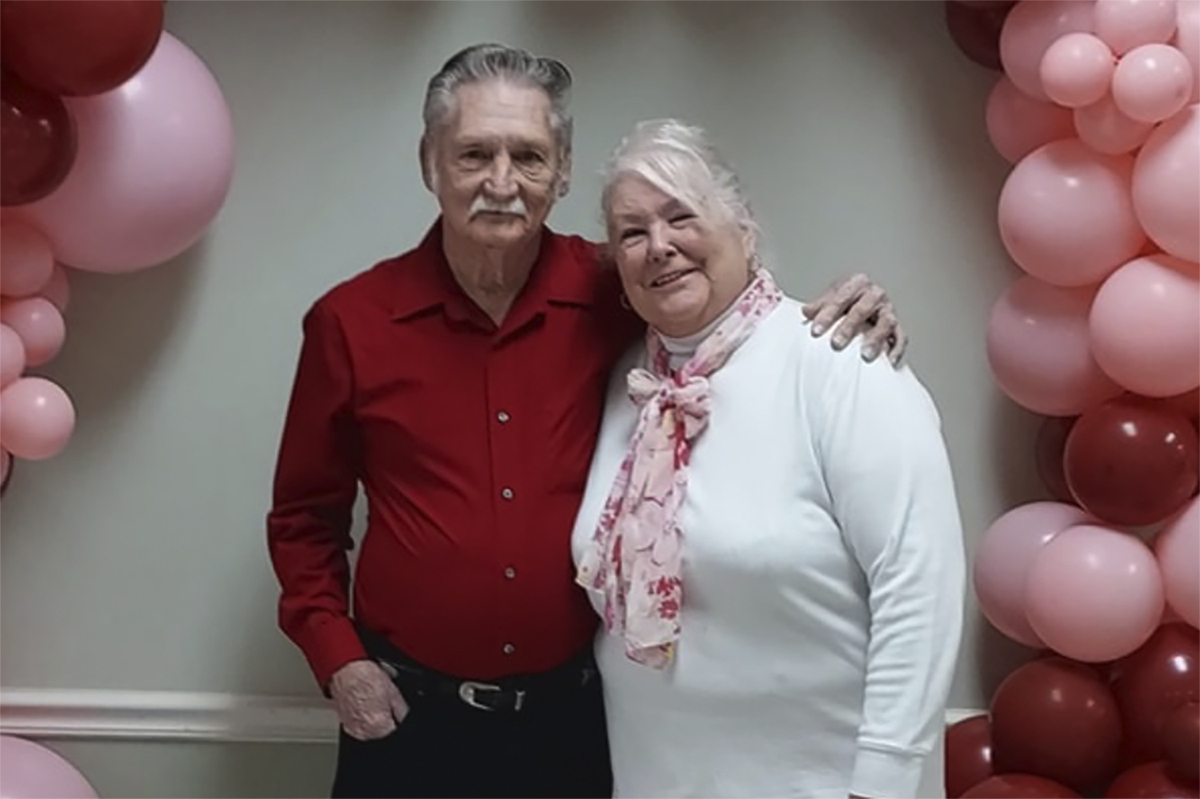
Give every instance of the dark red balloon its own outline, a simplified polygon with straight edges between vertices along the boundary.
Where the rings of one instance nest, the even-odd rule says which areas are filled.
[[[948,799],[955,799],[961,796],[969,789],[993,775],[991,733],[991,724],[987,715],[979,715],[959,721],[948,727],[945,735],[944,746],[945,789]]]
[[[945,20],[949,33],[961,52],[974,62],[989,69],[1002,70],[999,48],[1000,34],[1006,17],[1015,3],[1004,3],[984,2],[969,3],[956,0],[946,0],[944,7]]]
[[[1162,625],[1138,650],[1115,663],[1111,669],[1113,693],[1120,709],[1124,738],[1122,746],[1122,762],[1129,764],[1160,760],[1167,755],[1162,744],[1163,725],[1168,714],[1183,705],[1200,701],[1200,632],[1183,622]]]
[[[1166,754],[1168,770],[1175,776],[1191,782],[1200,781],[1200,704],[1191,702],[1180,706],[1165,715],[1161,729],[1161,743]]]
[[[1061,502],[1075,504],[1075,500],[1068,487],[1063,464],[1063,454],[1068,435],[1078,417],[1048,417],[1043,420],[1037,435],[1035,451],[1035,458],[1039,476],[1053,498]]]
[[[1104,795],[1105,799],[1200,799],[1200,787],[1197,783],[1182,780],[1172,775],[1161,761],[1137,765],[1125,771],[1114,780]]]
[[[1081,794],[1088,794],[1107,783],[1116,770],[1116,760],[1121,740],[1121,728],[1117,703],[1109,687],[1094,668],[1062,658],[1043,658],[1024,664],[1009,674],[996,690],[991,705],[993,756],[996,772],[1000,774],[1018,773],[1035,775],[1062,784]]]
[[[1071,493],[1080,506],[1103,521],[1120,526],[1142,526],[1162,521],[1180,509],[1195,492],[1200,472],[1200,450],[1195,429],[1184,414],[1161,405],[1126,396],[1106,402],[1080,416],[1068,435],[1064,453],[1064,470]]]
[[[87,96],[114,89],[136,74],[152,55],[163,30],[164,0],[56,0],[50,2],[14,1],[0,3],[0,43],[5,65],[27,82],[51,93],[66,96]]]
[[[962,795],[962,799],[1079,799],[1079,794],[1060,784],[1034,775],[1018,774],[1005,774],[991,777],[975,786]]]
[[[61,98],[28,85],[9,72],[0,70],[0,205],[7,206],[23,205],[45,197],[56,189],[66,177],[75,161],[77,144],[74,122]]]

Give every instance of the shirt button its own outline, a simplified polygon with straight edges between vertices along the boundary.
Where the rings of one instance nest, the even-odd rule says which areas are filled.
[[[504,499],[509,500],[513,499],[514,493],[511,488],[506,487],[501,491],[501,495]]]
[[[500,423],[507,423],[511,418],[509,414],[505,411],[501,411],[497,413],[497,418]]]
[[[512,655],[515,651],[515,647],[512,643],[507,643],[503,645],[502,650],[505,655]]]
[[[514,567],[509,566],[504,569],[504,575],[506,579],[510,580],[515,579],[516,571]]]

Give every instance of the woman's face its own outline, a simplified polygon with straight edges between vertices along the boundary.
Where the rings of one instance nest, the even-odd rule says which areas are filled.
[[[607,220],[610,248],[631,306],[649,325],[667,336],[680,337],[695,333],[717,318],[739,295],[750,281],[751,242],[749,234],[733,221],[706,218],[677,199],[659,190],[640,176],[628,175],[620,177],[611,189]]]

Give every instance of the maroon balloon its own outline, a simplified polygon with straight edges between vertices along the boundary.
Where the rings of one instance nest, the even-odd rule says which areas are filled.
[[[991,732],[991,724],[987,715],[979,715],[956,722],[947,729],[944,742],[945,791],[948,799],[955,799],[961,796],[969,789],[993,775]]]
[[[55,0],[51,2],[0,2],[0,44],[5,64],[25,81],[53,94],[68,96],[93,95],[116,88],[137,73],[152,55],[163,30],[164,0]]]
[[[1105,799],[1200,799],[1200,785],[1173,776],[1162,761],[1135,766],[1125,771],[1114,780],[1104,795]]]
[[[962,795],[962,799],[1079,799],[1079,794],[1060,784],[1037,776],[1024,774],[1005,774],[991,777],[976,785]]]
[[[1000,35],[1006,17],[1015,3],[978,2],[974,3],[961,2],[957,0],[947,0],[944,5],[945,20],[949,33],[961,52],[974,62],[989,69],[1002,70],[999,48]]]
[[[1200,704],[1193,702],[1182,705],[1165,715],[1161,729],[1161,743],[1166,754],[1168,770],[1175,776],[1191,782],[1200,781]]]
[[[45,197],[56,189],[66,177],[74,163],[77,149],[77,141],[74,123],[61,98],[32,87],[7,71],[0,70],[0,205],[7,206],[23,205]]]
[[[999,774],[1018,773],[1036,775],[1062,784],[1081,794],[1087,794],[1106,784],[1114,772],[1121,739],[1121,728],[1117,703],[1109,687],[1094,668],[1059,657],[1031,661],[1014,670],[997,688],[991,703],[992,740],[995,769]]]
[[[1068,436],[1064,454],[1064,470],[1069,488],[1079,505],[1100,519],[1115,525],[1138,526],[1160,522],[1179,510],[1195,492],[1200,472],[1200,452],[1195,429],[1181,412],[1134,397],[1125,396],[1104,403],[1080,416]]]
[[[1035,457],[1038,473],[1042,481],[1054,499],[1065,503],[1076,504],[1067,484],[1063,463],[1064,449],[1068,435],[1078,417],[1048,417],[1043,420],[1037,435],[1035,451]]]
[[[1131,764],[1163,759],[1166,754],[1163,744],[1163,725],[1168,715],[1182,705],[1200,701],[1200,632],[1184,623],[1163,624],[1138,650],[1115,663],[1112,668],[1112,690],[1120,709],[1124,738],[1122,746],[1122,763]]]

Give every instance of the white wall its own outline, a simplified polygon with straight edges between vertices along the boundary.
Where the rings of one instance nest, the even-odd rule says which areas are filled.
[[[597,169],[620,135],[637,119],[672,114],[707,126],[746,180],[784,287],[810,297],[844,272],[865,270],[888,289],[913,340],[909,358],[941,407],[970,544],[999,512],[1041,494],[1032,467],[1035,420],[1002,397],[991,383],[984,355],[984,329],[991,304],[1015,273],[994,232],[995,201],[1007,168],[986,142],[981,109],[994,77],[958,54],[945,31],[940,2],[249,2],[170,2],[166,27],[204,57],[225,90],[238,136],[238,164],[231,196],[204,243],[172,263],[126,277],[74,274],[67,346],[47,370],[77,402],[78,426],[69,448],[51,462],[19,464],[3,509],[2,674],[5,687],[314,695],[300,656],[275,628],[276,587],[265,551],[263,526],[279,429],[297,353],[300,316],[316,296],[337,281],[416,243],[436,210],[421,185],[415,157],[424,84],[449,53],[471,42],[495,39],[564,58],[575,74],[575,186],[550,219],[559,230],[598,234]],[[214,745],[91,742],[66,745],[110,796],[321,795],[329,747],[260,745],[273,755],[214,754]],[[996,681],[1022,656],[985,630],[972,601],[971,623],[951,704],[980,707]]]

